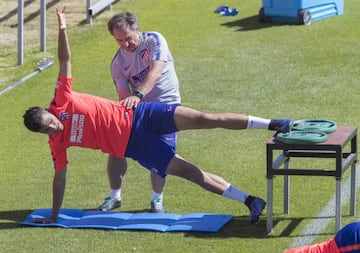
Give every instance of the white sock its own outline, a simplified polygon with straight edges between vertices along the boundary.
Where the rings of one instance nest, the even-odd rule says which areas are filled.
[[[163,193],[161,192],[162,193],[152,192],[151,201],[155,199],[161,199],[162,201],[163,197]]]
[[[247,129],[268,129],[268,127],[270,123],[271,120],[269,119],[267,119],[251,116],[249,114],[248,118],[248,122]]]
[[[237,200],[243,203],[245,203],[246,198],[250,195],[244,192],[243,192],[230,184],[229,184],[223,193],[222,196],[232,199]]]
[[[111,189],[110,192],[111,197],[113,197],[117,199],[117,200],[121,200],[121,188],[117,189]]]

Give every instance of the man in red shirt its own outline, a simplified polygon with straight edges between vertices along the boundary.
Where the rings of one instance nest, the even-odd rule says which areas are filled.
[[[360,222],[354,222],[348,224],[338,231],[335,236],[327,241],[314,244],[310,245],[302,246],[287,250],[282,253],[355,253],[360,252]]]
[[[53,183],[53,201],[51,218],[36,219],[32,222],[52,223],[56,221],[64,197],[67,165],[68,161],[66,153],[68,147],[75,146],[96,149],[120,158],[125,157],[132,158],[148,169],[161,176],[168,175],[178,176],[195,183],[206,190],[243,203],[249,208],[251,223],[258,223],[261,214],[266,204],[264,200],[250,195],[233,186],[222,178],[216,175],[204,171],[181,157],[163,135],[181,130],[222,128],[236,130],[253,128],[285,132],[289,131],[292,125],[292,120],[286,119],[272,120],[232,113],[206,113],[176,104],[171,105],[159,103],[140,103],[134,108],[129,108],[120,101],[114,101],[90,95],[72,91],[71,56],[70,48],[66,32],[66,27],[64,7],[60,5],[56,7],[59,28],[58,41],[59,77],[56,84],[54,97],[50,104],[48,109],[37,107],[31,107],[24,114],[24,124],[29,130],[49,135],[49,143],[55,167],[55,173]],[[133,92],[141,99],[141,92]]]

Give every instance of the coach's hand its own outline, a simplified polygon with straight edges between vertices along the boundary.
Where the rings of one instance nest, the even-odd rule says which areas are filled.
[[[127,109],[136,108],[137,104],[140,103],[141,99],[138,97],[134,95],[132,95],[128,97],[123,100],[123,104]]]

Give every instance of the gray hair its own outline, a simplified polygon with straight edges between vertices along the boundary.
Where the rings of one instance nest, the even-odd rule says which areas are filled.
[[[138,21],[137,17],[133,14],[129,12],[122,12],[113,16],[108,22],[108,30],[112,36],[115,29],[122,31],[126,29],[126,28],[130,28],[131,30],[136,31],[138,30]]]

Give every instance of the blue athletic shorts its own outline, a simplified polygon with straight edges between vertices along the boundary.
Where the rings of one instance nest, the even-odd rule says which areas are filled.
[[[176,147],[177,129],[174,120],[174,112],[178,104],[148,103],[144,102],[138,104],[133,113],[133,123],[130,137],[125,155],[125,156],[133,159],[138,162],[143,166],[162,177],[166,177],[166,169],[170,161],[174,156],[176,152]]]

